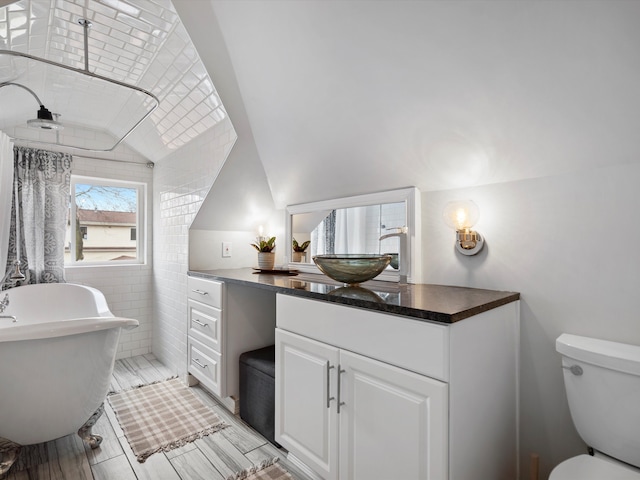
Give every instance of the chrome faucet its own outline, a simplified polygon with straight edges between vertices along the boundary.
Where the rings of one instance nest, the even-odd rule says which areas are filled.
[[[20,270],[21,261],[16,258],[13,263],[14,270],[9,270],[5,275],[0,283],[0,289],[4,289],[5,285],[10,282],[14,283],[25,280],[25,276]],[[4,310],[0,310],[1,313]]]
[[[392,237],[398,237],[400,245],[399,252],[399,283],[403,284],[407,284],[408,272],[409,268],[407,254],[408,253],[407,242],[408,227],[404,226],[400,227],[389,228],[386,230],[395,230],[395,232],[382,235],[379,239],[379,241]]]

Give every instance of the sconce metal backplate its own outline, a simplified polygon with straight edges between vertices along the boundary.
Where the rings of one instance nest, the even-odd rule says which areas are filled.
[[[464,255],[469,256],[475,255],[481,251],[484,245],[484,239],[478,232],[466,230],[468,231],[461,230],[457,232],[455,247],[458,252]]]

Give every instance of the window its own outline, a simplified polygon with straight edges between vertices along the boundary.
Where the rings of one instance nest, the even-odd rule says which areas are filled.
[[[134,263],[144,263],[144,221],[146,186],[142,183],[78,176],[71,176],[71,197],[65,254],[65,266],[88,265],[104,265]]]

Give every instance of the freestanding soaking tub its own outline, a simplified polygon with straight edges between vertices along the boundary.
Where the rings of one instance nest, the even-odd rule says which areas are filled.
[[[99,290],[81,285],[63,283],[27,285],[0,292],[0,477],[9,469],[19,454],[20,446],[45,442],[76,432],[93,448],[98,448],[102,438],[91,434],[91,429],[103,411],[103,403],[109,388],[121,329],[137,327],[138,320],[116,317],[110,312],[104,296]]]

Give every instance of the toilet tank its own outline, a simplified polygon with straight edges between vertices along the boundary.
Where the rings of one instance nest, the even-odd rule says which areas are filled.
[[[578,432],[587,445],[610,456],[640,468],[640,346],[626,344],[567,334],[562,334],[556,341],[556,350],[561,354],[565,386],[572,419]],[[575,365],[582,369],[582,373],[577,373],[570,368]]]

